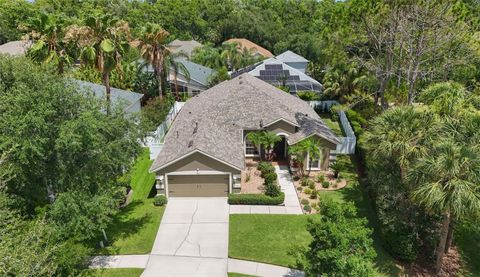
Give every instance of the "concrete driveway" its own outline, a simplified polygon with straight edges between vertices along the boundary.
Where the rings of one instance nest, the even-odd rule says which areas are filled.
[[[227,276],[228,240],[229,208],[226,198],[170,198],[159,228],[147,266],[142,276]]]

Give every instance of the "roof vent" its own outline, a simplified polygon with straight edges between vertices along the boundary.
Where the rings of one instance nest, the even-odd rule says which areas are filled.
[[[239,84],[243,84],[243,81],[240,81]]]
[[[239,79],[242,79],[242,76],[240,74]]]
[[[193,131],[193,134],[196,134],[198,130],[198,122],[195,122],[195,127]]]
[[[177,139],[179,137],[179,133],[177,129],[176,134]]]
[[[308,117],[308,115],[309,114],[305,113],[305,116]]]
[[[188,148],[191,148],[193,145],[193,140],[190,140],[188,146]]]

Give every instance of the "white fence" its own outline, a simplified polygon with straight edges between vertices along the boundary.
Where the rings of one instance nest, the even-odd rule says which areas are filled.
[[[338,144],[334,154],[354,154],[356,145],[356,137],[352,128],[344,111],[341,109],[338,113],[341,126],[346,136],[347,137],[338,137],[340,144]],[[338,105],[339,103],[334,100],[329,100],[327,101],[309,101],[310,106],[315,109],[318,109],[323,112],[328,112],[333,105]]]
[[[160,124],[155,131],[145,138],[145,146],[149,147],[150,153],[150,159],[153,160],[155,159],[163,148],[164,138],[168,131],[177,114],[179,113],[185,102],[175,102],[173,106],[170,110],[166,117],[165,121]]]

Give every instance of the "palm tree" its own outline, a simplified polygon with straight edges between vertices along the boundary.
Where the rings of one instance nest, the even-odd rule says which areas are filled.
[[[262,159],[262,155],[261,148],[263,140],[263,137],[262,132],[251,132],[247,134],[246,139],[250,141],[255,147],[257,147],[260,159],[261,161]]]
[[[71,52],[68,48],[68,44],[65,40],[66,21],[63,17],[51,14],[42,13],[31,21],[25,28],[29,31],[25,38],[28,41],[33,41],[33,43],[27,54],[31,59],[37,62],[48,63],[53,63],[57,65],[57,70],[59,74],[63,74],[64,70],[64,67],[70,65],[74,59],[73,58]]]
[[[406,172],[411,162],[425,155],[428,147],[428,143],[426,143],[435,132],[431,132],[435,126],[437,118],[434,114],[425,109],[417,108],[410,106],[393,108],[386,111],[374,120],[371,126],[371,131],[366,134],[366,145],[374,156],[380,159],[394,157],[394,162],[398,164],[400,177],[404,181]]]
[[[305,151],[300,143],[296,143],[298,144],[293,145],[288,148],[288,151],[292,158],[298,166],[300,173],[301,177],[305,177],[304,167],[304,163],[306,158],[307,152]]]
[[[170,71],[172,71],[174,80],[175,90],[177,101],[179,101],[180,100],[178,84],[178,75],[181,71],[188,81],[190,78],[190,73],[184,64],[181,60],[181,57],[186,57],[186,55],[182,53],[171,53],[171,54],[165,57],[165,70]]]
[[[277,143],[282,140],[280,136],[279,136],[273,132],[269,131],[261,131],[261,137],[262,137],[261,141],[262,145],[265,149],[267,156],[267,160],[271,160],[273,159],[273,155],[272,151],[276,143]]]
[[[301,141],[296,144],[289,147],[289,153],[295,156],[295,160],[301,167],[301,172],[304,177],[304,162],[308,155],[309,159],[308,164],[308,169],[307,176],[310,176],[311,170],[311,165],[310,160],[322,160],[322,154],[321,150],[322,145],[321,141],[312,137],[307,138]]]
[[[440,233],[440,239],[436,251],[436,257],[435,270],[438,275],[442,264],[444,253],[447,253],[450,247],[453,234],[453,228],[452,219],[457,220],[462,218],[467,215],[477,213],[480,209],[480,193],[478,186],[480,183],[480,152],[478,147],[470,147],[463,144],[457,144],[452,140],[447,138],[440,142],[428,156],[419,160],[418,164],[409,172],[408,179],[416,185],[411,198],[418,203],[424,206],[431,211],[441,213],[443,218]]]
[[[219,48],[215,48],[214,46],[210,44],[203,45],[205,46],[195,48],[192,55],[191,60],[196,63],[203,65],[210,68],[218,69],[223,67],[227,67],[226,61],[222,57]]]
[[[122,58],[129,49],[130,30],[127,22],[115,19],[108,15],[89,17],[85,19],[84,26],[71,26],[67,33],[66,37],[76,41],[81,50],[80,57],[81,61],[85,64],[93,67],[101,73],[103,83],[106,89],[107,109],[107,113],[109,112],[110,100],[110,72],[116,68],[119,68]]]
[[[166,46],[168,37],[170,34],[159,25],[151,23],[147,23],[141,30],[138,39],[132,42],[133,46],[139,49],[141,55],[145,61],[152,65],[158,85],[158,94],[161,99],[163,96],[163,92],[162,85],[165,84],[165,75],[164,71],[165,67],[165,63],[171,53],[171,52]]]
[[[229,70],[235,70],[240,68],[242,57],[241,53],[239,50],[239,44],[235,42],[233,43],[223,43],[222,46],[221,54],[220,55],[222,59],[224,59],[226,63]]]

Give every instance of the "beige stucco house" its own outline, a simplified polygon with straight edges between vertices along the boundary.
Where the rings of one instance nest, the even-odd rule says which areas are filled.
[[[310,161],[314,170],[328,169],[329,165],[329,153],[336,148],[339,141],[329,128],[324,124],[314,110],[306,102],[248,74],[245,74],[219,84],[188,100],[177,116],[165,138],[164,146],[149,170],[155,173],[157,181],[156,185],[158,193],[171,197],[212,196],[225,196],[229,193],[239,192],[241,188],[241,173],[245,168],[245,158],[258,156],[257,148],[246,139],[247,132],[258,130],[266,130],[274,132],[283,139],[274,148],[277,159],[288,159],[288,147],[310,137],[317,137],[322,143],[323,160],[319,161]]]

